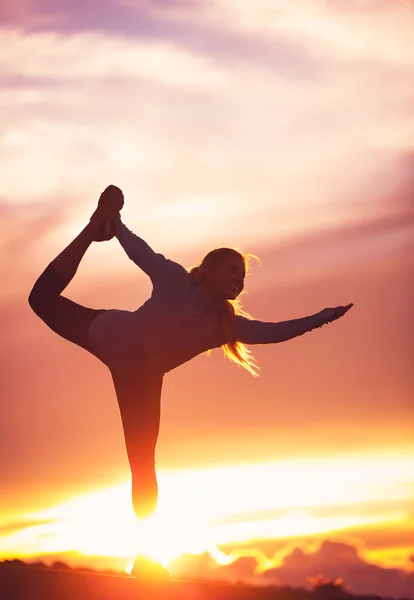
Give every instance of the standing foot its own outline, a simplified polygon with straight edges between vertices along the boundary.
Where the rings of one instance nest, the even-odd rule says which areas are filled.
[[[137,582],[144,585],[149,584],[154,584],[154,585],[166,583],[170,582],[171,575],[170,571],[162,566],[161,564],[151,560],[142,555],[138,555],[134,562],[133,568],[131,572],[131,576],[136,578]]]

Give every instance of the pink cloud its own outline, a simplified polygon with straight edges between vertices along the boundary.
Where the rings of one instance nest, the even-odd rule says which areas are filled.
[[[343,580],[346,588],[353,594],[368,594],[400,598],[414,595],[414,573],[394,568],[386,568],[370,563],[363,558],[356,547],[350,544],[325,540],[317,550],[309,551],[296,547],[285,556],[280,566],[260,573],[257,569],[258,565],[257,561],[253,556],[241,557],[229,565],[219,566],[208,553],[197,555],[184,555],[170,565],[175,577],[183,577],[236,582],[252,583],[258,585],[276,585],[300,588],[309,588],[313,581],[322,576],[328,581]]]
[[[292,553],[285,557],[281,566],[267,571],[262,575],[263,579],[270,582],[276,580],[282,584],[297,587],[305,587],[309,577],[315,577],[319,574],[323,574],[328,580],[343,579],[351,592],[361,594],[377,594],[382,596],[403,597],[411,597],[414,592],[414,573],[392,568],[384,568],[366,561],[361,557],[356,547],[349,544],[329,541],[324,541],[319,548],[313,552],[307,552],[299,548],[294,549]]]
[[[270,69],[277,68],[286,74],[293,72],[306,77],[314,72],[320,72],[320,66],[313,55],[313,50],[298,40],[289,39],[289,34],[283,34],[279,32],[277,36],[264,36],[241,31],[232,22],[220,17],[229,13],[226,3],[213,3],[212,12],[208,3],[177,0],[166,2],[152,2],[148,0],[140,2],[123,2],[115,0],[91,0],[81,3],[74,3],[69,0],[32,2],[19,0],[12,4],[4,6],[0,12],[0,26],[22,28],[28,31],[55,31],[67,34],[89,31],[100,31],[104,33],[144,39],[158,39],[169,40],[197,54],[212,54],[223,61],[253,62],[258,61],[266,63]]]

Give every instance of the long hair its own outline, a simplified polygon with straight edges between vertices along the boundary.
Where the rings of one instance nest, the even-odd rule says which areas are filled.
[[[243,343],[236,340],[236,336],[234,328],[234,316],[242,316],[249,319],[254,318],[242,308],[242,303],[239,297],[234,300],[224,300],[220,315],[220,322],[224,338],[230,340],[222,346],[225,356],[248,371],[254,376],[258,376],[257,372],[259,369],[251,352]],[[236,256],[240,257],[244,262],[246,273],[247,274],[250,268],[250,258],[260,259],[251,254],[243,254],[235,249],[222,247],[212,250],[205,256],[199,265],[189,269],[189,274],[195,283],[202,283],[204,273],[208,270],[217,268],[222,262],[231,257]]]

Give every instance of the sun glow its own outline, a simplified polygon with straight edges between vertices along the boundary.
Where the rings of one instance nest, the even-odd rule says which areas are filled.
[[[218,564],[228,564],[236,558],[217,549],[220,544],[261,539],[281,539],[340,531],[345,532],[348,528],[391,525],[400,527],[408,518],[412,494],[414,457],[377,456],[298,461],[227,467],[194,471],[164,472],[159,473],[160,498],[156,513],[144,521],[136,521],[130,502],[130,484],[124,484],[79,497],[46,511],[26,516],[40,524],[20,530],[0,539],[0,557],[12,554],[24,557],[42,554],[73,552],[90,557],[103,556],[125,558],[125,565],[139,552],[166,565],[184,553],[197,554],[208,551]],[[266,556],[259,563],[266,569]]]

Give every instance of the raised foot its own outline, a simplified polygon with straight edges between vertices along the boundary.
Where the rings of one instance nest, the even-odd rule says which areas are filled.
[[[116,186],[110,185],[102,193],[99,199],[97,208],[91,217],[90,222],[93,232],[93,237],[95,241],[106,241],[114,237],[116,230],[116,223],[119,216],[119,212],[122,208],[124,204],[124,197],[122,191]]]

